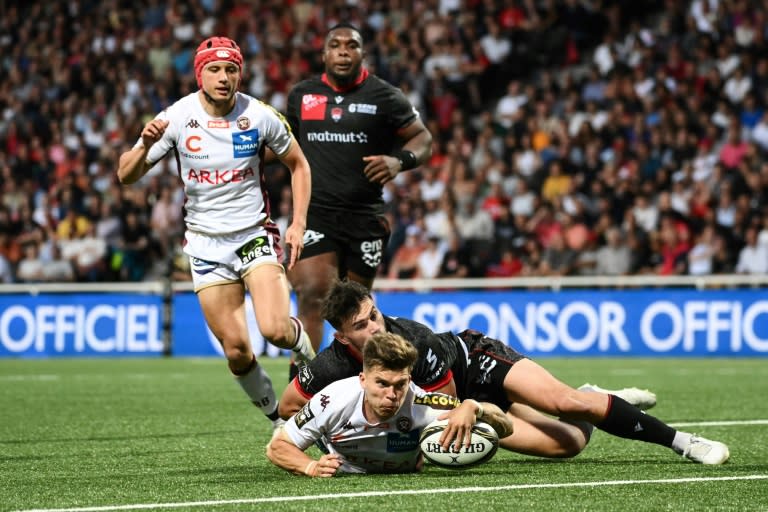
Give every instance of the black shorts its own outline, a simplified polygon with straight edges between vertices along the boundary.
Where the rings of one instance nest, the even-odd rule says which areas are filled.
[[[304,238],[304,247],[300,259],[333,252],[338,256],[339,273],[342,278],[350,271],[367,278],[375,277],[390,236],[390,228],[385,216],[369,213],[354,213],[345,211],[331,210],[314,206],[308,211],[307,227]]]
[[[504,386],[504,379],[513,365],[526,357],[500,341],[486,337],[483,333],[469,329],[458,334],[459,338],[463,340],[468,350],[469,364],[462,383],[457,383],[457,391],[460,399],[470,398],[479,401],[494,403],[504,411],[508,410],[512,403],[508,398]]]

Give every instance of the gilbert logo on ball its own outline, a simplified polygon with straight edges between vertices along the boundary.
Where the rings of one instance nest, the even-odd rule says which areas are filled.
[[[435,420],[425,427],[420,436],[419,445],[424,457],[431,463],[444,468],[453,469],[464,469],[484,463],[491,459],[495,454],[498,448],[499,439],[497,433],[488,423],[478,422],[472,428],[470,443],[457,448],[453,444],[447,449],[443,448],[438,442],[448,423],[448,420]]]

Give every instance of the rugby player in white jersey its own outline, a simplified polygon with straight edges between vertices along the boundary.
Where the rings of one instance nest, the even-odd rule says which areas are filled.
[[[284,118],[269,105],[237,91],[242,78],[243,58],[237,43],[226,37],[211,37],[200,43],[195,55],[194,67],[199,90],[177,101],[146,124],[136,145],[120,156],[118,176],[122,184],[133,184],[171,151],[175,156],[185,192],[184,217],[186,228],[184,250],[190,257],[193,284],[208,326],[220,342],[232,373],[251,401],[270,418],[275,426],[282,423],[277,414],[277,402],[271,379],[257,361],[249,340],[245,312],[245,290],[249,289],[259,329],[266,340],[281,348],[292,349],[300,360],[311,360],[315,354],[299,320],[290,316],[289,290],[279,243],[279,230],[271,218],[263,168],[263,153],[268,146],[292,172],[293,219],[285,234],[285,242],[290,250],[288,269],[293,266],[302,250],[311,183],[309,164]]]
[[[317,394],[275,434],[267,448],[267,456],[276,465],[288,471],[313,477],[331,477],[338,472],[359,473],[394,473],[419,471],[422,461],[419,448],[419,435],[432,420],[450,417],[448,427],[440,439],[444,447],[469,443],[472,426],[479,417],[494,428],[501,438],[512,433],[512,422],[496,405],[468,400],[460,404],[457,398],[441,394],[439,401],[411,382],[411,371],[418,357],[418,349],[398,334],[383,332],[372,337],[363,348],[363,369],[359,375],[331,383]],[[304,452],[317,441],[322,441],[329,451],[317,461]]]

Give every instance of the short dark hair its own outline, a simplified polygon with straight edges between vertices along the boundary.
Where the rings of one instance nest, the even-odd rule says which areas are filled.
[[[369,370],[373,368],[380,368],[393,371],[406,370],[410,373],[416,363],[418,356],[418,350],[409,342],[401,336],[393,333],[385,332],[379,332],[366,342],[363,348],[363,366],[364,370]]]
[[[360,306],[365,299],[372,299],[370,291],[363,285],[354,281],[346,280],[337,280],[332,286],[325,298],[322,308],[322,316],[326,320],[336,329],[340,329],[345,320],[350,319],[360,311]]]
[[[325,39],[326,44],[331,34],[334,30],[344,29],[348,29],[357,32],[360,37],[362,42],[363,37],[362,32],[357,27],[350,23],[345,21],[346,22],[340,22],[335,25],[329,29],[327,33]]]

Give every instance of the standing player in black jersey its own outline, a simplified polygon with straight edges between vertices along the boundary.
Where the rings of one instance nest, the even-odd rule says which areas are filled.
[[[297,297],[298,314],[317,351],[323,336],[322,302],[335,279],[348,278],[371,288],[391,230],[383,215],[382,187],[400,172],[414,168],[430,158],[432,137],[417,112],[401,91],[368,71],[363,65],[364,53],[361,33],[350,24],[340,24],[330,29],[326,37],[322,56],[326,71],[321,76],[300,82],[289,92],[286,117],[310,164],[312,176],[312,190],[304,239],[304,249],[288,276]]]
[[[378,311],[368,290],[354,282],[338,282],[333,287],[323,307],[323,315],[336,330],[334,343],[302,369],[280,398],[279,415],[284,418],[294,413],[317,392],[332,381],[358,374],[361,370],[361,352],[365,342],[378,332],[393,332],[412,342],[420,354],[412,373],[413,382],[429,391],[439,390],[465,399],[494,403],[511,416],[515,433],[499,441],[502,447],[519,453],[547,457],[573,457],[586,447],[594,427],[619,437],[653,443],[667,447],[695,462],[706,464],[721,464],[727,461],[730,452],[725,444],[678,431],[654,417],[648,415],[613,392],[606,393],[592,389],[574,389],[558,380],[544,368],[500,342],[489,338],[476,331],[468,330],[457,335],[450,333],[436,334],[420,323],[400,318],[386,317]]]

